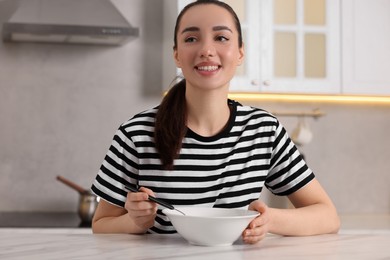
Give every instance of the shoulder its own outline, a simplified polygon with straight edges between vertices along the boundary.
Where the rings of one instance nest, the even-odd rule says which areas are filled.
[[[237,109],[236,110],[236,122],[245,122],[249,124],[258,123],[264,123],[277,126],[279,125],[279,121],[278,120],[274,115],[267,111],[263,109],[251,106],[245,105],[243,105],[235,101],[233,101],[235,104]]]
[[[136,114],[132,117],[127,120],[120,125],[119,130],[120,131],[127,135],[134,135],[135,133],[139,134],[143,132],[153,132],[154,130],[154,126],[155,118],[158,107],[154,107],[154,108],[149,109]]]
[[[156,114],[158,107],[154,107],[156,108],[149,109],[136,114],[132,117],[127,120],[121,124],[121,127],[126,128],[132,127],[132,126],[148,124],[153,123],[154,125],[154,122]]]

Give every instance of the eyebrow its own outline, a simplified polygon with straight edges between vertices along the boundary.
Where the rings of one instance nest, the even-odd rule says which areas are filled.
[[[218,31],[225,30],[232,32],[232,31],[229,27],[225,26],[215,26],[211,29],[214,31]],[[183,29],[181,33],[182,34],[186,32],[190,32],[199,31],[201,30],[197,27],[188,27],[184,29]]]

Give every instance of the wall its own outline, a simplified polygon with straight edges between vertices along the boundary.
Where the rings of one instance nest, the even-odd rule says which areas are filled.
[[[308,111],[319,108],[327,114],[317,119],[306,118],[306,123],[308,123],[313,133],[313,139],[310,143],[299,148],[305,156],[307,162],[334,201],[340,213],[346,214],[373,213],[390,213],[390,141],[388,134],[390,127],[390,105],[374,105],[320,104],[316,103],[296,104],[256,103],[248,102],[248,104],[262,107],[270,111],[284,111],[288,110],[299,111]],[[280,121],[286,127],[290,134],[298,124],[298,119],[289,117],[279,117]],[[277,199],[277,203],[282,205],[286,203]]]
[[[160,28],[162,18],[160,1],[128,0],[119,0],[114,2],[132,25],[141,28],[140,37],[123,46],[115,47],[84,45],[41,44],[25,43],[0,43],[0,206],[0,211],[75,211],[79,194],[55,180],[57,175],[61,175],[85,187],[89,188],[100,166],[115,131],[120,124],[134,114],[157,104],[161,96],[161,49],[160,42],[162,35]]]
[[[115,0],[116,4],[131,23],[141,29],[140,37],[121,47],[88,46],[74,45],[0,43],[0,211],[76,211],[78,194],[55,179],[56,175],[62,175],[85,187],[89,187],[98,170],[116,129],[120,124],[133,114],[158,104],[161,94],[161,47],[162,1],[152,0]],[[310,104],[288,104],[243,102],[273,111],[322,109],[327,115],[317,120],[307,119],[315,136],[311,143],[301,148],[310,166],[333,199],[341,213],[390,213],[390,159],[390,141],[387,134],[390,127],[390,106]],[[296,125],[297,118],[280,117],[281,121],[290,133]],[[272,204],[284,205],[285,199],[276,199],[268,194],[263,195]]]

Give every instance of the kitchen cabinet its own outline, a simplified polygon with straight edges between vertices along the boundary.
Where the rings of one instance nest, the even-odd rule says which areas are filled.
[[[390,95],[390,1],[386,0],[342,0],[342,66],[343,70],[342,85],[342,93],[357,94],[382,95]]]
[[[250,66],[260,63],[254,66],[257,70],[249,80],[251,86],[250,90],[255,92],[300,93],[338,93],[340,89],[340,28],[339,24],[340,12],[339,0],[296,0],[292,1],[278,0],[264,0],[253,3],[248,1],[248,27],[255,28],[257,37],[255,44],[249,39],[247,47],[255,46],[246,57]],[[241,83],[237,84],[233,79],[232,90],[247,90],[240,87]]]
[[[390,1],[384,0],[276,0],[246,0],[242,1],[224,0],[235,9],[241,21],[245,48],[245,62],[239,67],[230,87],[231,92],[295,93],[314,94],[345,94],[390,95],[390,47]],[[173,64],[171,50],[172,50],[173,28],[177,14],[190,0],[167,1],[170,11],[175,10],[176,15],[168,16],[170,26],[163,28],[170,30],[169,39],[170,56],[164,60],[164,64],[172,64],[164,75],[169,75],[164,81],[165,86],[171,82],[175,75],[180,74]]]

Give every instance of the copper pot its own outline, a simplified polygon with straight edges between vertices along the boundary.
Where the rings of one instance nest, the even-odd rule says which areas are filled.
[[[78,208],[78,214],[82,222],[91,223],[98,204],[98,199],[96,195],[95,195],[90,191],[86,191],[85,193],[81,194],[80,193]]]
[[[57,176],[57,180],[58,180],[65,184],[79,193],[78,212],[78,214],[80,218],[83,223],[91,223],[98,204],[98,197],[89,190],[87,190],[67,179],[61,176]]]

